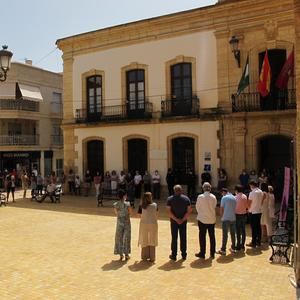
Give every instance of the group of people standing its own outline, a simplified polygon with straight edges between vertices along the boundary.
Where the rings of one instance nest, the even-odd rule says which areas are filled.
[[[151,174],[146,170],[143,175],[137,169],[133,175],[129,172],[120,171],[118,174],[115,170],[109,172],[107,170],[103,176],[98,170],[93,177],[88,169],[86,172],[82,183],[79,176],[75,174],[73,170],[70,168],[67,178],[68,186],[70,194],[81,195],[81,187],[83,187],[85,196],[89,196],[92,184],[94,184],[97,200],[102,195],[108,195],[117,196],[118,190],[121,189],[127,191],[127,198],[133,207],[135,199],[140,199],[142,191],[147,192],[152,192],[154,199],[160,199],[160,193],[161,177],[157,169]]]
[[[245,246],[254,248],[260,246],[264,236],[266,242],[272,234],[272,220],[274,219],[275,201],[272,186],[262,185],[262,189],[258,188],[258,183],[250,180],[249,184],[251,191],[248,197],[243,193],[243,187],[240,185],[235,186],[235,195],[231,194],[226,187],[222,189],[222,197],[220,207],[220,211],[222,226],[222,240],[220,250],[216,251],[215,227],[217,218],[217,200],[215,196],[211,191],[211,184],[208,182],[204,182],[202,188],[204,192],[197,197],[196,206],[199,235],[199,243],[200,251],[194,256],[204,259],[206,254],[206,236],[208,232],[210,243],[210,258],[215,259],[215,254],[226,255],[228,235],[230,231],[231,241],[230,252],[245,251]],[[170,218],[171,232],[171,250],[170,259],[176,261],[178,252],[178,234],[180,239],[180,247],[181,257],[184,261],[187,257],[187,222],[192,210],[190,199],[184,195],[181,185],[175,185],[173,189],[174,194],[168,197],[167,202],[167,211]],[[139,232],[139,244],[142,248],[141,253],[142,260],[146,260],[155,261],[155,248],[158,243],[157,208],[157,204],[153,202],[151,192],[146,192],[142,198],[141,205],[138,212],[141,216]],[[115,238],[115,243],[114,254],[120,255],[120,259],[128,259],[131,250],[130,245],[131,233],[130,216],[132,209],[129,202],[127,202],[126,192],[121,190],[119,193],[119,200],[114,203],[114,210],[117,216],[117,226]],[[250,244],[245,244],[246,240],[246,223],[248,216],[250,219],[252,237]]]
[[[245,250],[246,232],[246,225],[247,219],[249,216],[252,235],[251,242],[246,246],[254,248],[261,246],[262,236],[267,242],[272,234],[272,222],[275,217],[275,201],[273,191],[273,187],[266,184],[262,184],[262,189],[259,190],[258,183],[254,181],[249,181],[250,191],[248,198],[243,192],[243,187],[240,185],[235,186],[235,195],[231,194],[226,187],[222,189],[222,197],[220,207],[220,211],[222,226],[222,241],[220,250],[216,251],[216,245],[214,229],[216,221],[216,214],[215,210],[217,202],[216,198],[211,192],[211,187],[209,183],[204,183],[203,188],[204,193],[198,196],[196,207],[198,215],[197,217],[199,229],[199,236],[200,252],[196,254],[197,257],[204,258],[206,245],[205,241],[206,237],[206,231],[208,231],[210,240],[210,255],[213,259],[215,254],[226,255],[228,235],[230,231],[231,243],[230,252],[243,251]]]

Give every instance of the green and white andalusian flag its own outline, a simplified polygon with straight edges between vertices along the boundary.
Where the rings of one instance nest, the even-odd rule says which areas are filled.
[[[243,73],[238,86],[237,93],[235,94],[239,95],[248,85],[249,87],[249,55],[248,55],[244,69]]]

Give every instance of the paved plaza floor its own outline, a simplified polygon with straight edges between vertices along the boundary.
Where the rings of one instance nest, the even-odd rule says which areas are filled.
[[[159,245],[157,249],[157,259],[155,264],[140,261],[140,250],[137,246],[138,228],[139,220],[135,215],[132,219],[132,251],[130,260],[120,262],[113,252],[116,219],[113,215],[112,201],[106,201],[104,207],[97,207],[94,197],[78,197],[64,195],[60,204],[38,203],[21,198],[5,207],[0,208],[1,229],[0,238],[1,251],[0,258],[0,299],[151,299],[292,299],[296,299],[296,292],[289,281],[289,276],[294,273],[290,266],[269,263],[270,249],[263,247],[259,249],[247,249],[246,253],[230,254],[225,257],[216,255],[216,260],[200,260],[193,255],[199,251],[198,240],[198,231],[195,212],[190,218],[188,225],[188,256],[186,261],[179,260],[175,262],[169,260],[170,248],[170,228],[163,203],[160,204],[159,237]],[[218,249],[221,242],[221,229],[218,225],[216,231]],[[20,192],[16,195],[21,196]]]

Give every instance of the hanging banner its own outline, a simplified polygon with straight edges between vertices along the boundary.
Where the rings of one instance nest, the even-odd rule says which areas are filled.
[[[287,211],[289,198],[290,184],[290,168],[286,167],[285,166],[284,173],[284,186],[281,204],[279,220],[281,222],[285,222],[287,217]]]

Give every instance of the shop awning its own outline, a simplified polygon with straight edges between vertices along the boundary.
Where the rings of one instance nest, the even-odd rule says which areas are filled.
[[[38,101],[42,101],[43,99],[41,92],[39,87],[33,86],[17,83],[17,94],[21,93],[19,94],[20,97],[25,100]]]
[[[0,99],[16,99],[16,92],[15,83],[1,83],[0,86]]]

